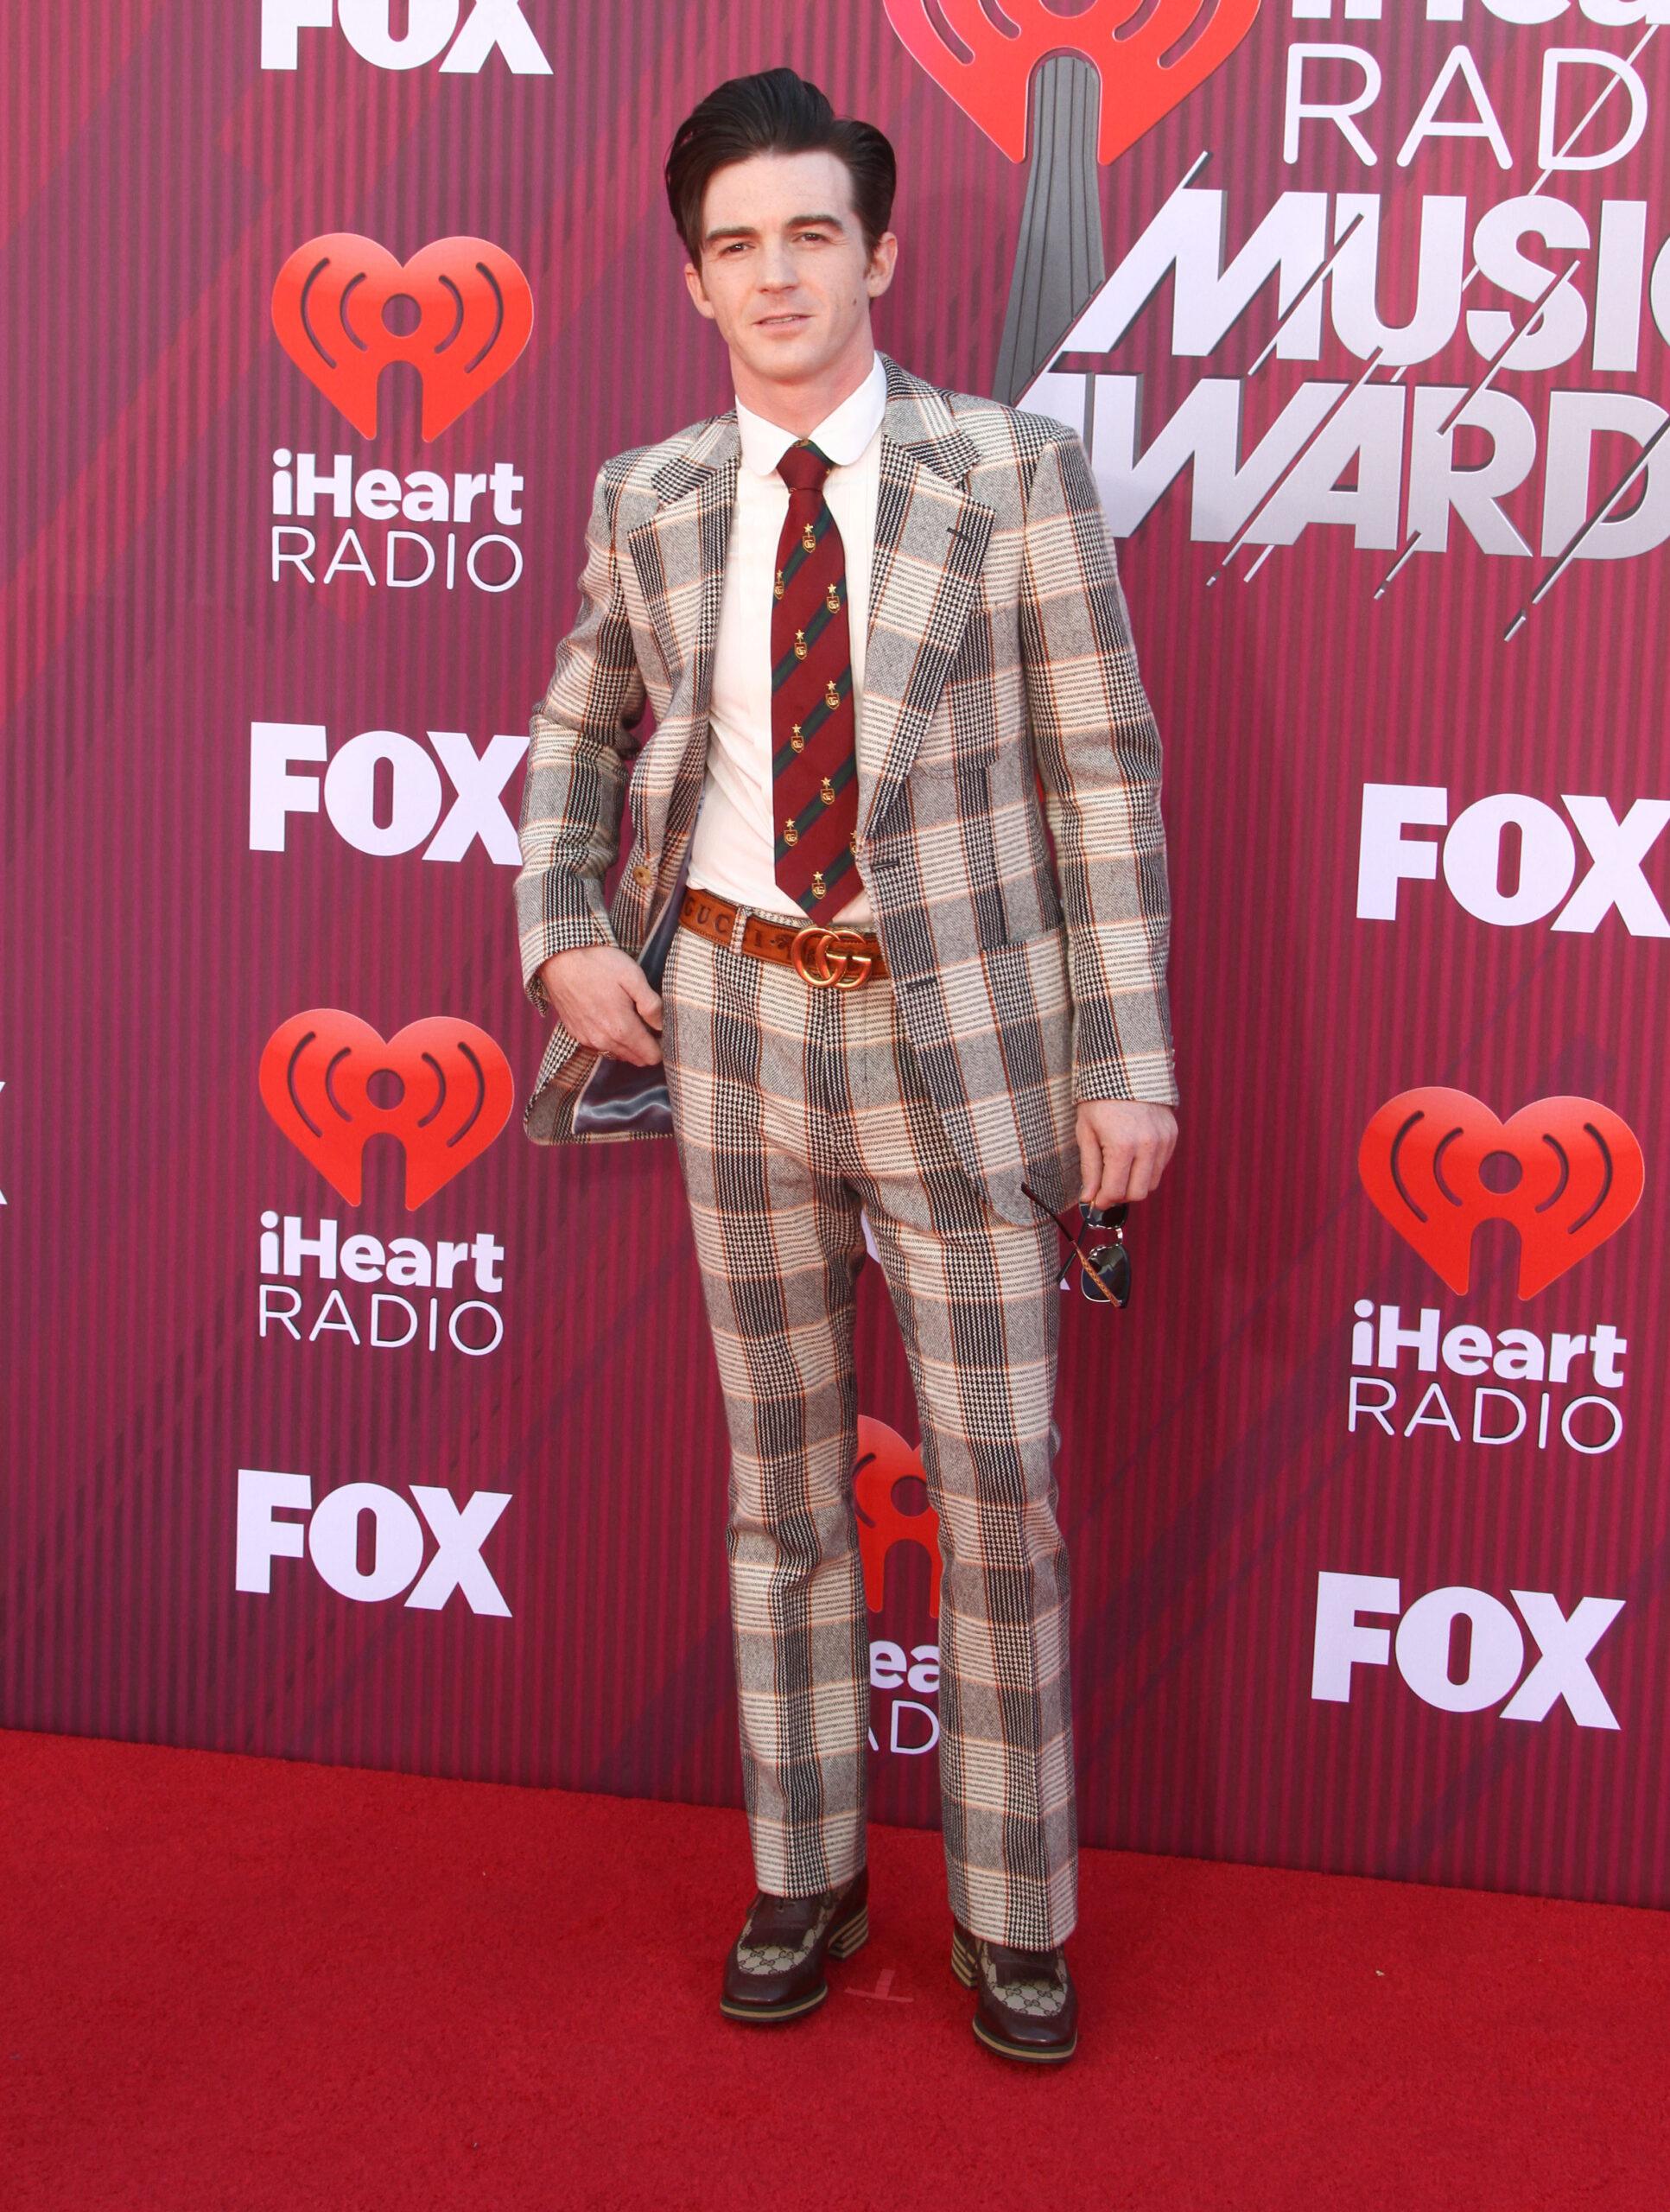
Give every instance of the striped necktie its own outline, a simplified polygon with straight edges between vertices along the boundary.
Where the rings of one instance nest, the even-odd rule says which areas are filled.
[[[831,461],[803,438],[785,450],[777,466],[790,489],[789,505],[778,550],[771,631],[774,875],[791,901],[816,921],[827,921],[864,888],[854,860],[858,801],[854,712],[843,545],[822,489]]]

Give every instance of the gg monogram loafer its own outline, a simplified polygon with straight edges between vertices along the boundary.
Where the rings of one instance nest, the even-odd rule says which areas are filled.
[[[958,1981],[977,1992],[978,2001],[972,2022],[974,2033],[987,2047],[1007,2057],[1036,2063],[1062,2063],[1071,2057],[1076,2047],[1077,1997],[1062,1949],[1029,1950],[994,1943],[973,1936],[954,1920],[952,1967]]]
[[[791,2020],[816,2008],[829,1994],[824,1970],[826,1959],[845,1960],[857,1951],[868,1938],[867,1870],[861,1868],[848,1883],[833,1891],[797,1898],[758,1892],[726,1963],[720,2008],[727,2018],[759,2024]]]

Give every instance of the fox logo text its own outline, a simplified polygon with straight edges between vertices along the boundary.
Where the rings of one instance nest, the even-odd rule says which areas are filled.
[[[372,66],[391,71],[413,70],[437,61],[441,73],[476,73],[496,52],[513,75],[550,76],[552,68],[521,10],[522,0],[474,0],[466,15],[460,0],[406,0],[397,10],[394,0],[262,0],[261,65],[264,70],[295,71],[302,29],[329,31],[334,26],[356,54]],[[404,17],[404,29],[397,36],[393,27],[397,15]]]
[[[235,1586],[239,1592],[270,1595],[274,1560],[308,1558],[321,1578],[340,1596],[362,1603],[384,1602],[403,1593],[406,1607],[439,1611],[456,1592],[473,1613],[509,1618],[510,1608],[482,1555],[482,1547],[511,1500],[509,1493],[476,1491],[460,1506],[446,1488],[413,1484],[410,1489],[416,1510],[396,1491],[369,1482],[348,1483],[324,1495],[314,1509],[311,1478],[283,1471],[245,1468],[238,1470]],[[437,1547],[425,1563],[426,1529]],[[363,1539],[369,1524],[369,1553]]]
[[[250,728],[250,849],[284,853],[291,816],[324,812],[336,835],[362,854],[382,856],[421,851],[425,861],[455,862],[467,859],[478,841],[491,861],[516,868],[520,859],[517,827],[503,801],[504,788],[526,753],[526,734],[493,734],[480,754],[463,731],[427,731],[428,748],[398,731],[383,729],[361,732],[331,750],[324,725],[256,721]],[[379,770],[386,772],[390,796],[384,803],[378,790]],[[321,774],[297,764],[327,763]]]
[[[1470,916],[1492,926],[1514,929],[1544,921],[1554,933],[1593,935],[1613,913],[1629,934],[1643,938],[1670,938],[1670,920],[1642,867],[1670,820],[1670,801],[1638,797],[1619,815],[1606,796],[1562,794],[1564,814],[1540,798],[1511,791],[1477,798],[1451,817],[1448,787],[1369,783],[1363,787],[1356,912],[1360,919],[1398,920],[1404,882],[1437,881],[1440,870],[1450,897]]]
[[[1501,1719],[1541,1722],[1562,1702],[1578,1726],[1616,1731],[1619,1724],[1589,1662],[1596,1647],[1623,1609],[1623,1599],[1585,1595],[1569,1612],[1552,1592],[1513,1590],[1514,1610],[1485,1591],[1449,1586],[1426,1592],[1404,1609],[1399,1578],[1325,1572],[1318,1575],[1311,1694],[1314,1700],[1350,1703],[1356,1669],[1393,1665],[1407,1688],[1429,1706],[1451,1713],[1475,1713],[1499,1706]],[[1460,1674],[1451,1671],[1458,1628],[1464,1635]],[[1535,1656],[1527,1669],[1527,1630]],[[1372,1623],[1395,1619],[1397,1630]]]

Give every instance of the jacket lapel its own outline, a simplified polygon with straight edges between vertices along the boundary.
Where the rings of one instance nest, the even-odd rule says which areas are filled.
[[[996,512],[962,488],[977,449],[955,423],[938,391],[885,356],[890,397],[883,421],[879,493],[867,632],[866,663],[856,741],[861,799],[860,830],[873,831],[911,766],[967,627]]]
[[[862,828],[872,829],[910,766],[966,629],[995,511],[962,489],[977,453],[935,388],[882,353],[888,396],[882,423],[877,512],[867,630],[866,671],[855,734]],[[628,533],[628,546],[672,685],[668,721],[683,728],[676,755],[646,780],[645,804],[662,822],[645,821],[652,848],[664,852],[693,824],[704,780],[709,709],[726,563],[740,463],[740,443],[734,407],[703,423],[689,448],[664,462],[651,481],[664,504]]]
[[[654,743],[646,750],[641,788],[648,818],[639,826],[651,850],[664,851],[693,823],[704,779],[708,715],[727,546],[733,521],[740,449],[733,410],[704,424],[691,446],[663,464],[651,481],[664,502],[648,519],[629,531],[626,542],[672,687],[665,722],[680,741],[666,760]]]

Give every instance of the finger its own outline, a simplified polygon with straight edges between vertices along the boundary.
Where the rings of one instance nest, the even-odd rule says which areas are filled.
[[[661,1057],[659,1048],[647,1049],[631,1040],[626,1040],[606,1048],[613,1056],[635,1065],[646,1066],[657,1064]]]
[[[1128,1142],[1104,1149],[1102,1183],[1095,1203],[1105,1206],[1122,1202],[1127,1198],[1131,1173],[1135,1154],[1134,1148]]]
[[[1159,1185],[1170,1156],[1171,1146],[1159,1136],[1146,1149],[1137,1163],[1144,1179],[1144,1195],[1152,1195]]]
[[[1149,1155],[1140,1154],[1133,1164],[1125,1196],[1127,1202],[1139,1203],[1151,1193],[1157,1179],[1157,1172]]]
[[[658,1028],[662,1026],[663,1003],[660,995],[640,972],[628,985],[629,995],[638,1013],[645,1021]]]
[[[1079,1199],[1081,1205],[1095,1203],[1092,1196],[1101,1178],[1102,1169],[1102,1149],[1094,1129],[1088,1122],[1081,1121],[1077,1126],[1077,1140],[1081,1166]]]
[[[661,1041],[658,1034],[640,1020],[629,1017],[622,1030],[625,1046],[637,1065],[653,1065],[661,1058]]]

